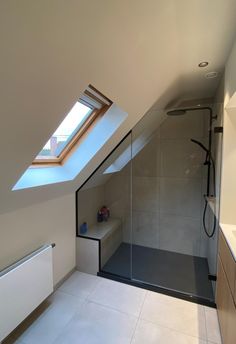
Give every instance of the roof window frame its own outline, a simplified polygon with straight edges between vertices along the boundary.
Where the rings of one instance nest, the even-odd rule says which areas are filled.
[[[62,165],[68,157],[72,154],[74,149],[77,148],[80,143],[89,133],[95,125],[97,123],[110,107],[112,104],[111,100],[106,97],[94,87],[90,84],[86,89],[81,96],[78,101],[93,110],[85,121],[78,130],[69,141],[62,150],[58,156],[37,156],[34,160],[31,165],[32,168],[37,167],[53,166],[57,165]],[[48,139],[50,140],[52,136]]]

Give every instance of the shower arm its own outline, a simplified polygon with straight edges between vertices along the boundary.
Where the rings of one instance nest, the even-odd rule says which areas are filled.
[[[208,145],[208,149],[200,142],[197,141],[192,139],[191,141],[200,146],[206,153],[206,159],[204,164],[208,166],[207,175],[207,192],[205,196],[205,203],[203,215],[203,224],[204,230],[206,234],[209,238],[213,237],[215,232],[216,226],[216,218],[214,215],[214,221],[213,228],[210,234],[209,232],[208,232],[206,224],[206,212],[208,204],[207,196],[208,197],[212,195],[210,195],[211,173],[211,164],[213,168],[213,174],[214,182],[213,180],[214,188],[214,197],[215,195],[215,166],[211,151],[212,147],[212,128],[213,120],[217,119],[217,116],[213,116],[212,108],[207,106],[205,107],[183,108],[170,111],[167,112],[167,115],[181,115],[187,112],[187,111],[191,111],[208,110],[209,112],[209,116]]]
[[[191,139],[191,143],[192,142],[196,144],[202,148],[206,153],[206,155],[204,165],[207,165],[211,163],[211,158],[209,150],[200,142],[194,139]]]
[[[208,167],[207,180],[207,191],[206,196],[209,197],[210,195],[210,184],[212,156],[211,152],[212,144],[212,126],[213,120],[217,119],[217,116],[213,116],[213,112],[211,107],[207,106],[202,106],[204,107],[199,106],[199,107],[180,108],[173,110],[168,111],[166,115],[182,115],[189,111],[195,111],[208,110],[209,112],[209,118],[208,143],[208,151],[206,154],[206,158],[205,163]],[[207,151],[207,149],[203,148],[200,144],[196,142],[202,148],[206,151]]]
[[[207,182],[207,192],[206,196],[209,197],[210,195],[210,186],[211,168],[211,158],[212,138],[212,126],[213,120],[217,120],[217,116],[213,116],[212,108],[210,107],[202,107],[196,108],[196,107],[194,108],[188,108],[184,110],[187,111],[191,111],[208,110],[209,112],[209,129],[208,134],[209,132],[208,139],[208,154],[209,160],[207,166],[208,164]]]

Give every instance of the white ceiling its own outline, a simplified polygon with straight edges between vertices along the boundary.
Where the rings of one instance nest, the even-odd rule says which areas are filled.
[[[0,114],[1,118],[0,153],[1,160],[0,179],[0,213],[52,198],[74,191],[105,156],[150,108],[155,109],[163,108],[173,100],[212,97],[220,78],[205,80],[204,75],[207,71],[217,71],[222,72],[234,38],[236,5],[236,0],[99,0],[49,0],[9,0],[0,2],[0,48],[1,52],[0,67]],[[128,120],[82,173],[72,182],[14,192],[10,190],[88,84],[92,84],[122,108],[129,113]],[[210,62],[209,67],[203,69],[197,68],[198,62],[206,60]]]

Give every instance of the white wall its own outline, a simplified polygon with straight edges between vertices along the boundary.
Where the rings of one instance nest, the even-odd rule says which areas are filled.
[[[224,123],[223,146],[222,176],[221,187],[221,200],[220,221],[224,223],[236,224],[235,200],[236,190],[236,177],[235,179],[236,171],[236,108],[233,110],[232,108],[231,112],[227,112],[225,108],[224,113],[224,117],[223,121]],[[228,60],[226,64],[225,72],[224,89],[224,107],[226,107],[231,98],[236,91],[236,40]]]
[[[179,98],[206,97],[212,96],[217,82],[215,78],[206,81],[203,76],[206,71],[196,66],[207,53],[212,70],[220,70],[223,65],[233,38],[235,23],[235,0],[214,0],[214,11],[212,11],[212,1],[197,0],[151,0],[147,1],[123,0],[112,1],[102,0],[98,1],[22,0],[0,1],[0,23],[1,61],[0,65],[1,109],[1,124],[0,147],[1,164],[0,173],[0,212],[13,211],[23,206],[27,206],[58,197],[73,191],[86,180],[88,176],[125,135],[150,108],[159,109]],[[98,89],[129,114],[128,119],[75,180],[71,182],[14,193],[10,190],[33,160],[36,155],[60,123],[89,83]],[[205,34],[211,22],[211,35]],[[218,25],[226,21],[228,25]]]
[[[75,197],[73,193],[64,197],[58,198],[29,207],[20,209],[16,211],[0,215],[0,270],[5,267],[46,243],[57,243],[53,251],[53,262],[54,284],[58,283],[61,279],[75,267]]]

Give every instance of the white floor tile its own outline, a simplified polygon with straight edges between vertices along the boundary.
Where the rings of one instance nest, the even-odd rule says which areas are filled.
[[[207,336],[208,341],[218,344],[221,344],[221,338],[219,324],[218,320],[217,313],[216,309],[207,307],[205,307],[206,322]]]
[[[123,344],[130,343],[132,338],[132,344],[173,344],[221,344],[219,329],[216,310],[189,302],[134,287],[83,273],[76,272],[60,287],[60,291],[55,292],[49,299],[49,307],[45,304],[38,310],[34,316],[27,320],[24,326],[20,326],[4,343],[9,344],[74,344],[78,343],[85,344]]]
[[[83,305],[78,313],[74,317],[53,344],[119,344],[126,344],[130,343],[136,324],[137,318],[97,304],[89,301]]]
[[[65,327],[75,314],[76,312],[84,301],[84,300],[58,291],[49,298],[51,304],[40,316],[22,335],[19,339],[21,342],[21,340],[26,344],[51,344],[61,331]]]
[[[145,300],[141,314],[141,319],[153,322],[159,325],[184,333],[188,335],[197,337],[206,340],[206,325],[205,320],[204,307],[196,304],[171,297],[164,295],[152,292],[148,292]]]
[[[117,282],[106,279],[103,279],[101,283],[98,284],[94,291],[89,295],[88,299],[92,301],[103,305],[108,306],[121,311],[135,316],[139,316],[144,299],[146,294],[146,290]]]
[[[59,289],[60,290],[71,295],[77,296],[83,298],[85,298],[92,292],[102,279],[102,278],[88,274],[76,271],[76,272],[72,275],[63,283]]]
[[[189,344],[206,344],[207,342],[195,337],[189,336],[161,326],[142,320],[140,320],[136,329],[132,342],[132,344]]]

